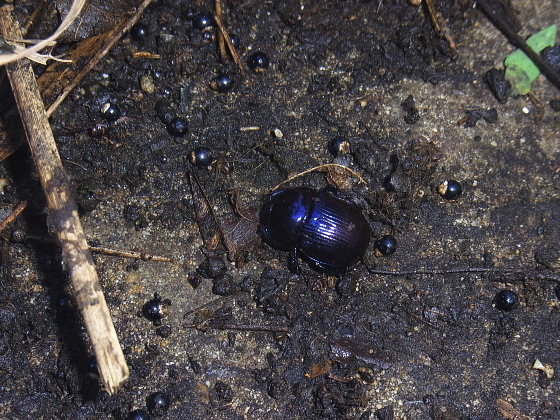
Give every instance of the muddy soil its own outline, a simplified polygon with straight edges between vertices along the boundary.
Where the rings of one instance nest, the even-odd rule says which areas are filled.
[[[560,186],[558,90],[541,76],[534,83],[531,95],[498,102],[484,81],[485,74],[515,49],[469,0],[432,1],[456,47],[435,31],[425,7],[387,1],[224,0],[223,20],[236,39],[243,63],[255,51],[265,51],[271,62],[265,72],[242,71],[230,60],[222,61],[216,46],[216,28],[197,29],[192,16],[212,10],[213,1],[177,2],[162,0],[151,6],[140,20],[149,30],[143,42],[125,35],[52,116],[51,121],[63,161],[74,182],[83,225],[91,245],[171,257],[172,263],[95,254],[94,258],[131,373],[129,381],[112,397],[101,390],[89,342],[56,248],[48,236],[44,202],[28,151],[24,147],[0,164],[2,220],[24,198],[31,205],[3,234],[0,312],[0,417],[19,419],[127,419],[131,410],[151,408],[152,417],[175,419],[341,419],[443,419],[560,419],[560,306]],[[290,271],[289,254],[262,244],[256,230],[257,211],[270,189],[291,176],[326,163],[338,163],[356,172],[315,170],[284,185],[341,188],[344,199],[360,207],[370,223],[373,237],[362,261],[342,276],[327,276],[299,260],[300,274]],[[511,1],[525,37],[560,21],[560,9],[554,1]],[[242,230],[248,240],[235,239],[236,253],[221,243],[213,250],[206,249],[194,203],[208,202],[217,220],[209,229]],[[505,288],[519,294],[519,304],[511,311],[501,311],[492,304],[495,294]],[[165,313],[158,326],[138,313],[158,293]],[[390,234],[395,236],[399,246],[392,256],[376,256],[374,239]],[[215,159],[209,168],[192,166],[189,154],[199,146],[211,148]],[[179,137],[169,133],[161,109],[188,122],[188,133]],[[463,194],[455,200],[442,199],[437,187],[447,179],[461,182]],[[334,158],[326,144],[338,135],[349,139],[352,152]],[[123,117],[108,125],[100,116],[100,108],[108,102],[119,105]],[[234,80],[231,91],[220,93],[211,88],[212,81],[225,74]],[[147,407],[151,393],[164,392],[171,401],[168,408]],[[137,58],[136,52],[158,54],[160,58]],[[475,121],[473,109],[487,117]],[[536,360],[545,367],[533,370]]]

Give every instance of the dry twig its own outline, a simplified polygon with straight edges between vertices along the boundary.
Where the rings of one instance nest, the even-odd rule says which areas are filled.
[[[293,180],[311,172],[318,171],[328,168],[340,168],[349,172],[355,177],[359,180],[359,183],[365,184],[365,180],[356,172],[342,165],[338,164],[324,164],[308,169],[297,174],[289,177],[289,178],[276,185],[276,186],[270,190],[274,191],[281,186]]]
[[[218,32],[218,47],[222,61],[225,61],[227,58],[227,53],[225,43],[224,35],[223,35],[221,30],[219,31]],[[222,15],[222,13],[221,0],[215,0],[215,14],[221,21]]]
[[[11,223],[16,219],[19,215],[27,206],[27,202],[26,200],[22,202],[10,213],[10,214],[7,218],[0,223],[0,233]]]
[[[33,157],[48,204],[48,227],[56,236],[60,244],[63,259],[75,292],[77,303],[84,320],[96,358],[101,381],[108,393],[113,395],[128,377],[128,367],[118,340],[80,221],[76,204],[71,197],[70,183],[62,165],[33,71],[28,60],[20,60],[6,65],[6,69]],[[20,39],[22,35],[18,24],[12,17],[13,6],[5,3],[0,9],[0,32],[5,38]]]
[[[290,331],[289,327],[261,324],[256,325],[242,324],[217,323],[209,325],[209,329],[231,330],[250,331],[277,332],[288,332]],[[182,327],[189,329],[199,328],[201,326],[194,324],[186,324]]]
[[[435,31],[447,41],[449,46],[452,50],[456,50],[456,44],[453,39],[449,33],[449,31],[445,25],[445,23],[440,24],[438,15],[433,4],[432,0],[425,0],[426,5]]]
[[[175,262],[172,258],[168,257],[155,255],[146,253],[126,250],[118,250],[110,248],[104,247],[98,247],[90,246],[89,249],[93,252],[101,253],[105,255],[118,256],[128,258],[139,259],[147,261]]]
[[[232,56],[234,62],[235,62],[242,72],[244,72],[245,68],[238,54],[224,25],[222,21],[221,17],[214,13],[214,18],[219,29],[220,33],[228,48]]]

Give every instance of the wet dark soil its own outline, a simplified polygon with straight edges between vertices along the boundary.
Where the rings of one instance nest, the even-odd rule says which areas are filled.
[[[150,7],[140,21],[148,27],[148,38],[140,42],[125,35],[50,118],[64,164],[74,183],[89,244],[171,257],[171,263],[94,254],[95,261],[131,375],[117,395],[109,396],[100,387],[90,345],[55,245],[48,240],[44,202],[28,151],[23,148],[0,164],[0,219],[4,219],[20,200],[27,199],[31,206],[3,233],[0,308],[0,411],[5,418],[128,418],[129,411],[147,408],[149,395],[163,391],[170,400],[169,408],[152,408],[152,414],[171,419],[301,418],[420,419],[560,418],[559,362],[560,116],[548,103],[559,98],[560,93],[541,76],[534,84],[531,96],[498,101],[484,83],[485,73],[515,50],[468,0],[433,2],[457,48],[435,32],[426,8],[401,2],[351,1],[224,1],[224,23],[239,40],[238,52],[244,62],[253,51],[265,51],[272,65],[263,72],[242,71],[230,60],[222,61],[216,46],[216,28],[193,28],[193,14],[212,11],[212,2],[174,2],[163,0]],[[392,256],[376,256],[373,239],[361,262],[338,278],[319,273],[300,260],[300,274],[289,271],[289,255],[262,244],[255,229],[257,210],[270,189],[293,175],[330,162],[351,168],[363,181],[343,170],[313,171],[292,181],[285,186],[338,187],[348,201],[360,207],[369,221],[374,239],[392,233],[399,246]],[[553,1],[513,1],[524,37],[560,20],[560,11]],[[493,296],[504,288],[518,293],[520,303],[509,313],[493,308]],[[208,251],[208,231],[244,229],[232,242]],[[189,155],[198,145],[212,149],[215,158],[209,169],[192,166]],[[157,292],[166,311],[159,323],[138,315]],[[459,180],[464,193],[455,200],[444,200],[437,187],[446,180]],[[195,204],[201,200],[211,206],[216,220],[201,231]],[[337,135],[349,139],[351,153],[334,158],[326,146]],[[164,122],[173,116],[189,123],[185,136],[171,136]],[[99,114],[107,102],[118,104],[123,116],[109,125]],[[210,88],[213,80],[225,73],[235,81],[232,90],[222,94]],[[138,51],[159,54],[159,58],[135,58]],[[536,360],[545,368],[532,369]]]

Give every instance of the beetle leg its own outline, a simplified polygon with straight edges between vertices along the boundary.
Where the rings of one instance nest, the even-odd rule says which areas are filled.
[[[294,249],[289,252],[288,261],[288,267],[290,272],[299,276],[302,272],[298,259],[297,254],[297,249]]]

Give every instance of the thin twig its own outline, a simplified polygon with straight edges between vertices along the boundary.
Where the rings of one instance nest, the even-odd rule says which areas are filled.
[[[435,31],[441,36],[446,39],[451,49],[454,50],[456,49],[456,44],[444,24],[440,25],[438,15],[433,4],[432,0],[425,0],[426,5]]]
[[[276,332],[288,332],[290,331],[288,327],[269,325],[258,325],[236,324],[223,324],[210,324],[209,327],[211,329],[230,330],[253,331]],[[187,324],[182,327],[189,329],[197,328],[200,326],[196,324]]]
[[[102,290],[80,221],[77,206],[72,198],[72,190],[69,179],[63,167],[41,97],[33,70],[28,60],[20,60],[6,65],[7,73],[26,134],[28,142],[48,205],[48,217],[47,222],[51,231],[57,236],[62,252],[62,258],[73,286],[77,303],[84,320],[97,362],[100,378],[109,395],[115,393],[128,377],[129,372]],[[22,35],[18,23],[12,17],[13,6],[5,3],[0,9],[0,34],[6,38],[21,39]]]
[[[223,236],[221,226],[211,205],[205,190],[200,183],[196,174],[190,167],[188,173],[191,190],[197,223],[203,240],[204,247],[209,250],[213,250],[217,248]]]
[[[219,298],[218,298],[205,303],[187,312],[183,315],[183,318],[186,318],[192,314],[197,312],[209,306],[211,306],[223,300],[225,300],[231,296],[224,296]]]
[[[411,270],[407,270],[403,271],[399,270],[389,270],[367,269],[371,274],[382,275],[397,276],[395,277],[414,275],[439,275],[444,274],[477,273],[494,273],[510,275],[515,274],[522,275],[525,277],[531,277],[543,280],[557,281],[560,282],[560,275],[553,273],[545,273],[532,270],[525,270],[521,268],[516,269],[510,268],[494,268],[473,267],[469,268],[435,269]]]
[[[331,167],[335,167],[343,169],[349,172],[358,179],[360,183],[365,184],[365,180],[356,172],[342,165],[338,164],[324,164],[311,168],[292,176],[281,182],[271,189],[271,191],[275,191],[277,189],[281,186],[295,179],[311,172],[318,171],[327,168]]]
[[[104,247],[100,247],[90,246],[89,249],[93,252],[101,253],[106,255],[119,256],[127,258],[140,259],[146,261],[174,262],[173,258],[133,251],[119,250]]]
[[[143,252],[132,251],[128,250],[120,250],[111,248],[103,247],[89,246],[90,251],[106,255],[123,257],[126,258],[139,259],[147,261],[175,262],[173,258],[161,256],[150,254]],[[26,235],[25,239],[30,240],[38,241],[44,243],[50,244],[55,243],[53,239],[40,236],[32,235]]]
[[[505,419],[510,420],[529,420],[532,418],[525,415],[518,410],[513,407],[513,405],[506,400],[501,398],[498,398],[495,403],[496,408]]]
[[[28,203],[24,200],[13,210],[7,218],[0,223],[0,233],[11,223],[13,222],[26,207]]]
[[[36,5],[34,10],[25,24],[22,28],[22,34],[25,35],[29,29],[35,22],[40,13],[41,13],[45,10],[48,5],[48,0],[40,0],[40,2]]]
[[[225,43],[224,36],[220,30],[218,33],[218,47],[222,61],[225,62],[227,58],[227,53]],[[215,14],[221,21],[222,15],[222,13],[221,0],[215,0]]]
[[[245,71],[245,67],[238,54],[224,25],[221,19],[221,17],[214,13],[214,18],[221,34],[226,43],[234,61],[243,73]]]
[[[427,320],[414,313],[403,307],[400,307],[404,312],[413,318],[437,330],[439,330],[441,329]]]

